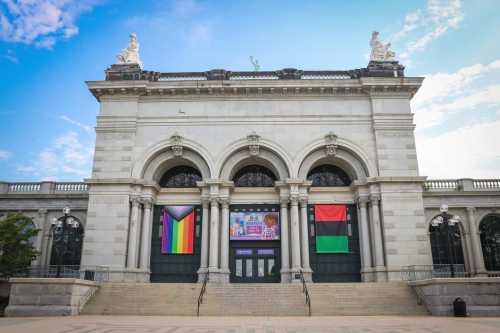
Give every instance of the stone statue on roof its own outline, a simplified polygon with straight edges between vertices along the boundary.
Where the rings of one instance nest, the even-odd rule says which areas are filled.
[[[137,40],[137,36],[136,33],[131,33],[129,36],[129,40],[128,47],[122,50],[117,56],[118,64],[138,64],[142,70],[142,63],[139,56],[139,44]]]
[[[391,45],[390,43],[384,44],[379,40],[379,32],[373,30],[372,35],[370,42],[371,50],[370,61],[377,61],[381,62],[388,61],[395,61],[395,52],[390,50]]]

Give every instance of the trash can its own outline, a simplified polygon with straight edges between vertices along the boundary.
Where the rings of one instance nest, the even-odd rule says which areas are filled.
[[[467,315],[466,306],[466,302],[460,298],[456,298],[453,303],[453,309],[455,318],[456,317],[466,317]]]

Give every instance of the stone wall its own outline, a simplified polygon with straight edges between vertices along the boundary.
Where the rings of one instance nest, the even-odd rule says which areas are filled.
[[[65,278],[11,278],[11,292],[8,306],[5,311],[5,316],[13,317],[30,316],[56,316],[77,315],[86,303],[93,295],[98,288],[96,282],[77,279]]]
[[[459,297],[466,302],[468,315],[473,316],[500,316],[500,278],[465,278],[463,279],[455,278],[453,279],[433,279],[418,281],[414,281],[409,283],[414,289],[429,311],[432,315],[443,316],[449,316],[453,315],[453,303],[455,299]]]

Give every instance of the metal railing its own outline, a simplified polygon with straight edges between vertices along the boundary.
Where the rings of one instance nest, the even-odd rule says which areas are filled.
[[[101,282],[109,281],[110,274],[109,267],[105,266],[89,266],[67,265],[51,265],[49,266],[31,266],[13,273],[12,277],[42,278],[73,278],[92,281]]]
[[[197,316],[199,316],[200,308],[200,307],[203,302],[203,297],[206,291],[206,287],[208,280],[208,273],[206,273],[205,277],[204,275],[202,286],[198,297],[197,304]]]
[[[300,277],[300,279],[302,283],[302,291],[305,297],[305,304],[307,305],[308,309],[308,316],[311,316],[311,299],[308,290],[307,286],[302,270],[299,271]]]
[[[452,265],[446,264],[437,264],[433,265],[414,265],[403,267],[401,271],[402,279],[408,281],[413,281],[424,280],[434,278],[459,278],[470,277],[469,273],[465,271],[465,266],[462,264],[456,264]]]

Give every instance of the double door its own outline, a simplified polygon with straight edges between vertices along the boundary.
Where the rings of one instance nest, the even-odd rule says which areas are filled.
[[[231,246],[231,272],[230,281],[233,283],[267,283],[280,282],[280,271],[281,267],[280,258],[280,250],[279,246],[272,246],[258,242],[251,244],[247,242],[243,244],[236,243]]]

